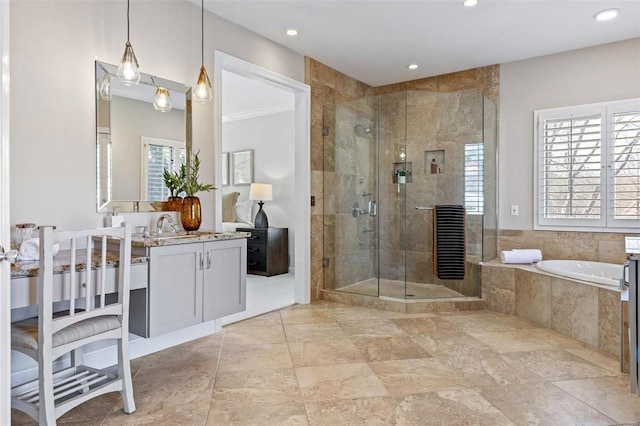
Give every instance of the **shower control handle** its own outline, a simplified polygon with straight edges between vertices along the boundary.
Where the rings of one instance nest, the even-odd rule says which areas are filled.
[[[364,215],[367,214],[367,211],[363,209],[360,209],[359,204],[356,202],[354,202],[352,206],[351,212],[353,217],[356,218],[360,215]]]
[[[371,200],[368,204],[368,214],[373,217],[377,216],[377,204],[375,201]]]

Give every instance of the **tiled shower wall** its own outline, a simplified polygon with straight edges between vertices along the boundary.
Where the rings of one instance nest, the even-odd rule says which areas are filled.
[[[475,102],[478,93],[484,93],[489,99],[497,104],[499,96],[499,66],[492,66],[375,88],[365,85],[310,58],[306,58],[306,83],[311,86],[312,115],[311,120],[311,173],[312,193],[317,202],[311,209],[311,262],[312,300],[318,300],[324,284],[328,288],[341,285],[340,279],[349,273],[348,279],[358,280],[371,272],[373,256],[366,241],[363,248],[353,246],[359,239],[340,240],[344,233],[337,231],[337,224],[344,220],[344,226],[360,226],[359,221],[347,220],[347,214],[342,207],[351,206],[348,200],[330,199],[337,191],[326,190],[323,185],[352,185],[347,179],[338,176],[341,167],[332,156],[324,156],[325,143],[336,144],[336,152],[342,143],[363,144],[363,135],[354,133],[354,139],[335,140],[335,134],[322,138],[323,124],[334,129],[335,123],[324,123],[324,105],[340,103],[377,95],[389,95],[392,101],[385,105],[388,121],[380,124],[389,139],[385,143],[385,150],[381,155],[384,167],[390,166],[397,154],[395,141],[404,141],[404,93],[397,93],[407,91],[406,125],[408,154],[415,157],[415,164],[425,168],[425,152],[433,147],[447,146],[451,155],[462,154],[466,138],[459,137],[467,127],[477,133],[478,119],[467,120],[469,102]],[[430,213],[415,213],[415,205],[424,205],[430,185],[426,182],[423,188],[411,187],[407,196],[406,205],[411,207],[407,225],[407,239],[406,248],[398,226],[399,211],[390,212],[387,218],[380,217],[381,271],[387,270],[390,278],[396,276],[398,256],[407,248],[406,275],[408,281],[426,282],[432,271],[430,235],[421,235],[431,228]],[[365,125],[371,105],[365,101],[348,104],[358,106],[351,111],[337,111],[328,115],[355,114],[347,120],[349,126],[360,121]],[[327,268],[322,269],[322,259],[325,254],[336,256],[336,250],[345,250],[349,256],[342,268],[337,261],[330,262]],[[470,217],[468,242],[477,243],[481,235]],[[458,188],[461,181],[452,176],[448,183],[445,173],[439,177],[441,184]],[[393,197],[398,197],[397,186],[384,181],[381,186],[382,192],[392,192]],[[438,116],[436,99],[449,104],[452,109]],[[460,167],[463,161],[450,158],[448,167]],[[391,178],[391,170],[382,169],[381,179]],[[447,203],[447,191],[442,191],[444,196],[436,202]],[[335,174],[335,180],[324,175],[324,171]],[[328,213],[324,218],[323,227],[323,212],[326,208]],[[462,118],[458,128],[452,127]],[[330,196],[325,201],[323,192]],[[375,140],[374,130],[370,137]]]
[[[324,190],[324,172],[325,168],[324,149],[325,141],[322,134],[322,130],[324,123],[324,106],[340,102],[360,99],[373,95],[373,88],[307,57],[305,61],[305,83],[311,86],[311,193],[315,198],[315,205],[311,207],[311,301],[319,300],[321,291],[323,287],[324,275],[322,264],[324,249],[324,228],[323,224],[324,204],[323,194]],[[326,139],[327,143],[336,143],[330,134]],[[329,214],[325,220],[330,221],[336,219]],[[325,166],[330,170],[336,166],[329,163]]]

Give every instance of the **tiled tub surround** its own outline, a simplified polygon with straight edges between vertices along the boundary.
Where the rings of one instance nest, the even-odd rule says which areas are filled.
[[[522,248],[539,249],[543,252],[543,259],[566,260],[582,260],[621,264],[626,261],[625,246],[625,237],[634,234],[556,231],[508,230],[500,230],[498,234],[498,251]]]
[[[486,303],[486,308],[493,311],[517,315],[576,339],[610,354],[619,356],[621,337],[621,294],[617,288],[582,282],[545,273],[537,269],[532,265],[504,265],[494,260],[481,266],[482,297]]]

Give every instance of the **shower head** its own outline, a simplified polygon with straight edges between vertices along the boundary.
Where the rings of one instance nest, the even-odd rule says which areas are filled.
[[[369,134],[371,133],[371,129],[368,127],[364,127],[363,125],[359,124],[354,124],[354,130],[357,130],[358,126],[360,128],[362,128],[363,132],[368,135]]]

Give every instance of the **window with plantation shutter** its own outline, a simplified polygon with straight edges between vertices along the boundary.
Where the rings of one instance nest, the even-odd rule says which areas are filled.
[[[482,215],[484,210],[484,195],[483,190],[484,176],[484,147],[482,143],[473,143],[464,145],[465,154],[464,159],[464,191],[465,209],[467,214],[471,214]]]
[[[153,201],[166,201],[170,194],[164,183],[163,174],[165,169],[172,171],[178,171],[181,164],[186,163],[186,150],[184,142],[168,140],[146,137],[142,137],[142,163],[141,191],[144,200]]]
[[[635,100],[539,111],[535,112],[536,130],[535,209],[536,229],[579,228],[602,230],[640,227],[640,148],[639,144],[640,130],[640,99]]]

